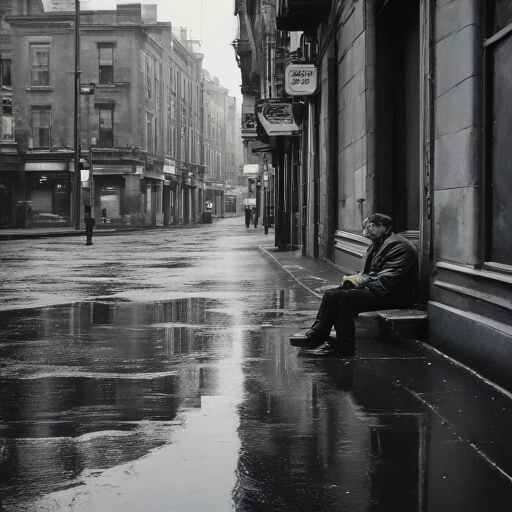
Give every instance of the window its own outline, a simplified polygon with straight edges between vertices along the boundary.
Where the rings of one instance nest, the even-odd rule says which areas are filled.
[[[153,61],[150,57],[146,56],[146,97],[151,99],[152,95],[152,89],[153,83],[152,85],[153,67]]]
[[[1,98],[1,106],[2,110],[1,111],[3,116],[8,115],[8,116],[12,116],[12,96],[5,96]]]
[[[144,50],[141,49],[139,53],[139,71],[143,74],[144,74],[145,66],[145,61],[146,55],[144,51]]]
[[[153,153],[153,116],[152,114],[147,112],[146,115],[146,149],[149,153]]]
[[[50,86],[50,44],[30,44],[31,87],[46,87]]]
[[[0,138],[3,140],[14,140],[14,129],[15,125],[14,118],[12,115],[12,96],[3,96],[1,99],[1,134]]]
[[[31,116],[32,126],[32,132],[33,148],[50,148],[51,126],[51,106],[32,106]]]
[[[0,59],[0,86],[12,87],[11,74],[11,59]]]
[[[155,78],[155,87],[156,109],[160,110],[162,99],[162,85],[159,78],[163,79],[162,74],[162,66],[155,61],[154,70],[155,70],[154,74]]]
[[[154,139],[153,152],[154,154],[158,154],[159,150],[158,145],[159,144],[158,133],[159,128],[158,125],[158,120],[155,116],[154,123]]]
[[[486,261],[503,266],[509,266],[512,272],[512,242],[509,225],[512,214],[512,200],[509,193],[512,188],[512,174],[510,170],[510,161],[512,161],[512,146],[510,142],[510,133],[512,133],[512,90],[510,86],[510,69],[512,69],[512,32],[503,29],[512,28],[512,9],[509,0],[496,0],[489,13],[489,37],[484,44],[488,61],[486,68],[489,78],[486,82],[486,140],[487,154],[485,183],[487,192],[485,196],[486,206],[486,214],[485,225],[487,242],[485,255]]]
[[[154,87],[155,95],[157,103],[157,109],[159,109],[160,101],[161,101],[160,92],[159,80],[160,76],[159,69],[155,61],[154,66]]]
[[[109,83],[113,83],[114,79],[114,49],[113,45],[103,45],[98,47],[99,69],[99,82],[104,84]]]
[[[114,148],[113,127],[113,115],[114,111],[113,107],[107,106],[103,106],[99,108],[99,147],[104,148]]]

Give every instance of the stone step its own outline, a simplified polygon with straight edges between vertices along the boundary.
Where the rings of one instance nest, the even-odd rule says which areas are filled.
[[[381,310],[377,312],[379,323],[379,337],[386,338],[391,341],[396,341],[401,334],[413,334],[416,336],[420,335],[421,337],[426,336],[427,318],[427,312],[422,310],[412,309],[394,309],[390,310]]]

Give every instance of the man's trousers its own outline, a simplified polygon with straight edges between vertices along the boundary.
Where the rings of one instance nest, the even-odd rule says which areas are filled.
[[[321,332],[323,336],[328,336],[333,326],[335,327],[336,335],[339,340],[351,340],[355,338],[355,320],[359,313],[384,309],[394,309],[399,307],[398,300],[392,297],[380,296],[375,294],[367,288],[353,289],[346,290],[340,287],[325,291],[322,300],[316,319],[312,327],[313,330]]]

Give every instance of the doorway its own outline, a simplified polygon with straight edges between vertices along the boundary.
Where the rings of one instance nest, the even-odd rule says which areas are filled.
[[[377,175],[378,182],[376,202],[376,210],[389,215],[393,218],[395,231],[409,233],[418,241],[420,225],[420,187],[421,165],[420,152],[421,102],[420,95],[421,89],[420,0],[391,0],[385,3],[378,15],[377,24],[377,90],[376,94],[377,106]]]

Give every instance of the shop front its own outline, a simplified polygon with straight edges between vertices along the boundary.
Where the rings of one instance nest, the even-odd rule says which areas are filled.
[[[143,178],[140,183],[143,200],[142,205],[143,210],[142,211],[145,226],[155,226],[162,227],[164,224],[164,210],[163,206],[164,182],[164,171],[144,169]]]
[[[205,202],[211,203],[212,211],[212,215],[215,217],[221,217],[221,218],[225,216],[225,187],[223,183],[210,182],[206,182],[204,187],[205,191]]]
[[[71,227],[72,181],[72,174],[69,170],[68,162],[26,162],[25,167],[25,196],[26,200],[17,202],[16,209],[16,227],[21,228],[54,227]]]
[[[0,228],[15,228],[16,203],[16,199],[21,189],[21,178],[19,157],[15,152],[9,153],[9,149],[0,144]]]
[[[164,221],[163,219],[164,226],[174,225],[178,224],[179,215],[178,214],[178,199],[179,179],[176,173],[176,165],[174,161],[169,159],[164,159],[163,172],[164,170],[163,193],[163,207]]]
[[[92,213],[96,221],[96,226],[107,225],[137,227],[141,225],[141,172],[131,165],[95,165],[93,169],[92,198],[87,190],[83,190],[82,197],[83,205],[92,205]]]

